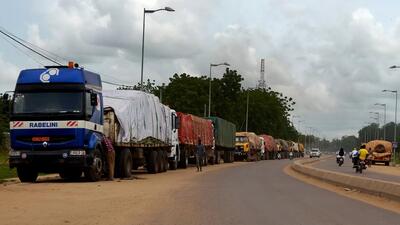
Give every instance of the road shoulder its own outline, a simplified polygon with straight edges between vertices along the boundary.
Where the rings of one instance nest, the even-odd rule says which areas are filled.
[[[317,187],[323,189],[330,191],[342,196],[346,197],[366,203],[373,206],[394,212],[400,214],[400,202],[394,201],[390,199],[369,194],[361,192],[358,190],[349,188],[342,186],[332,184],[300,173],[292,169],[291,165],[289,165],[284,168],[284,172],[288,175],[294,178],[306,183]]]

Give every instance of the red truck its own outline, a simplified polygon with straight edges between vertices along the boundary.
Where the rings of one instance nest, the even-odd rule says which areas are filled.
[[[185,168],[188,166],[189,160],[194,161],[195,159],[195,154],[196,146],[200,137],[202,143],[205,147],[206,152],[205,156],[203,160],[203,165],[207,165],[209,163],[214,164],[215,160],[214,147],[214,141],[213,126],[211,120],[206,119],[189,114],[178,112],[177,114],[179,121],[178,137],[179,143],[179,168]]]

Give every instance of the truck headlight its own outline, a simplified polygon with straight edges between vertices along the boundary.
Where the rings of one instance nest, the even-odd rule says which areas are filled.
[[[71,150],[70,153],[71,156],[82,156],[86,155],[86,152],[83,150]]]
[[[21,154],[21,152],[19,151],[10,150],[9,152],[9,156],[14,157],[19,157]]]

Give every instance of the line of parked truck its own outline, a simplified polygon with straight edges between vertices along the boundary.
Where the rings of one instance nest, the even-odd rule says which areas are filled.
[[[303,157],[304,149],[302,144],[274,138],[268,135],[257,135],[251,132],[237,132],[234,124],[221,118],[215,117],[204,118],[176,111],[161,103],[156,96],[141,91],[123,90],[103,91],[100,75],[80,68],[71,63],[67,66],[48,67],[39,69],[28,69],[20,72],[13,97],[10,125],[11,150],[9,154],[10,168],[17,168],[18,177],[23,182],[35,182],[39,172],[58,172],[63,178],[74,179],[81,177],[83,172],[88,181],[96,181],[109,173],[107,155],[109,150],[115,149],[115,175],[122,178],[131,176],[132,170],[143,166],[150,173],[164,172],[170,169],[185,168],[194,161],[196,142],[200,139],[206,150],[203,160],[204,164],[230,163],[236,160],[276,159],[278,155],[286,159],[291,151],[294,157]],[[107,145],[111,142],[112,146]]]

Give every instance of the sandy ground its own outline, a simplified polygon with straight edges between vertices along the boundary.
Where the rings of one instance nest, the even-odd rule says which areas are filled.
[[[400,202],[391,200],[386,198],[376,196],[364,193],[361,192],[355,189],[352,189],[341,186],[335,185],[304,175],[293,170],[290,166],[285,167],[284,172],[289,175],[295,178],[304,182],[318,187],[326,190],[331,191],[343,196],[353,199],[381,208],[400,214]]]
[[[244,165],[245,163],[236,162],[232,164],[224,164],[205,167],[202,173],[197,173],[195,168],[189,168],[185,170],[179,170],[158,174],[135,173],[135,179],[129,180],[104,181],[93,183],[83,182],[65,182],[54,176],[41,177],[38,183],[32,184],[24,184],[14,181],[1,184],[0,189],[0,224],[120,224],[145,224],[142,219],[151,217],[154,211],[160,211],[164,207],[168,207],[167,203],[176,198],[185,198],[190,199],[191,196],[179,196],[179,192],[186,189],[185,193],[190,193],[190,189],[197,183],[192,181],[200,176],[215,172],[222,169]]]

